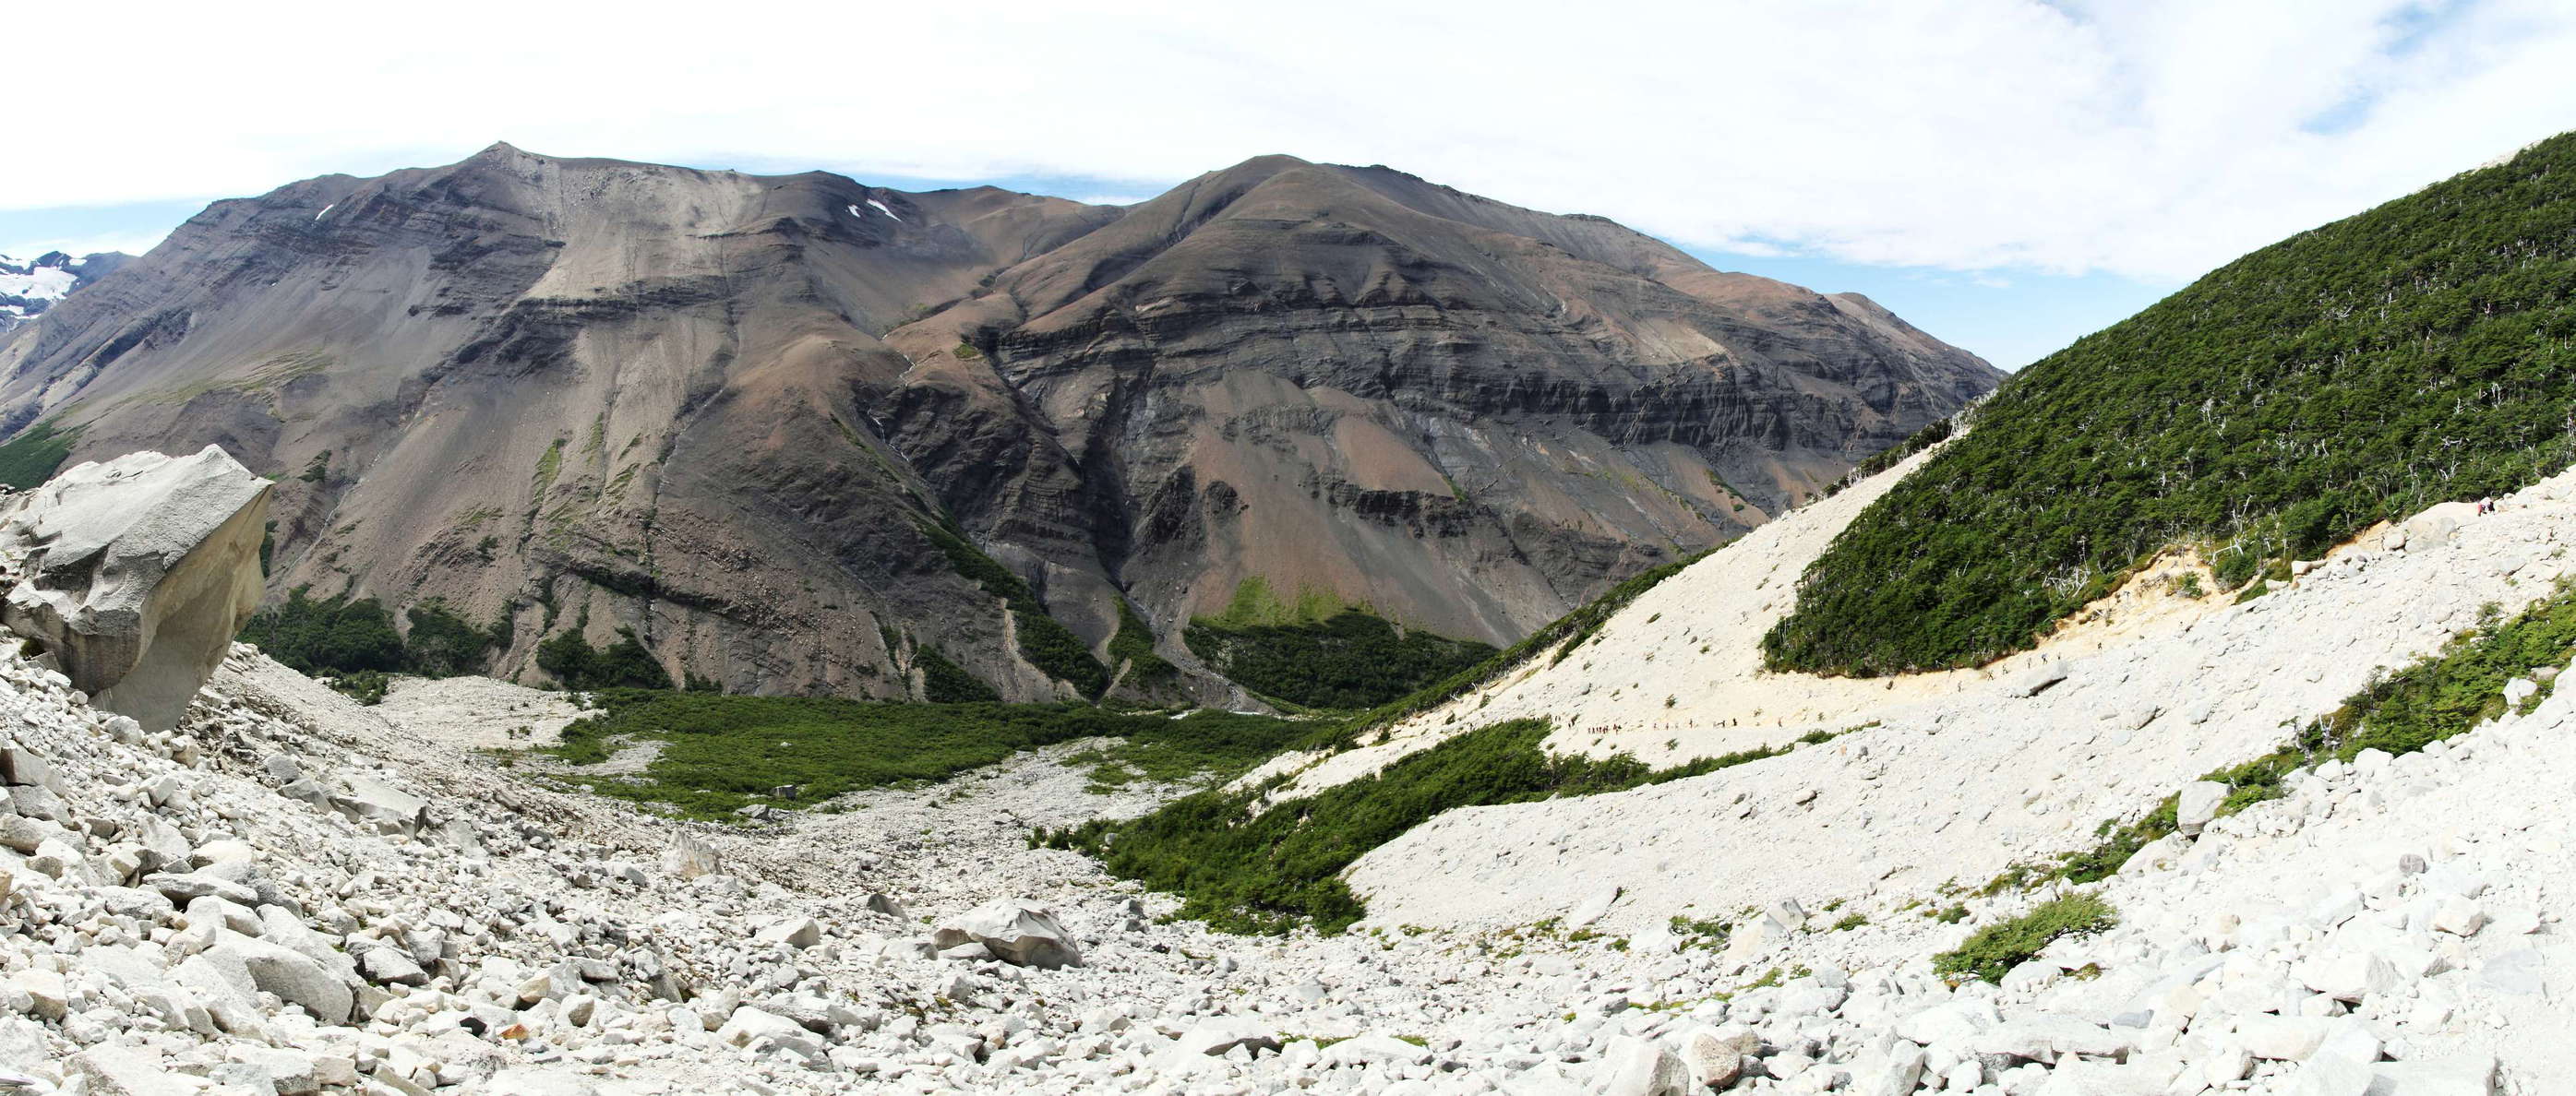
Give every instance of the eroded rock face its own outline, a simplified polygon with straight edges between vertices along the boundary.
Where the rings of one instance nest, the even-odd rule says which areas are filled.
[[[0,530],[0,556],[20,560],[19,582],[9,591],[0,620],[53,655],[73,684],[101,707],[133,718],[150,731],[173,728],[257,605],[263,580],[259,557],[271,485],[212,445],[184,458],[145,451],[76,466],[19,499]]]
[[[208,208],[158,249],[0,342],[0,428],[83,408],[75,458],[217,442],[278,483],[272,560],[280,585],[378,592],[395,613],[434,596],[476,621],[511,615],[512,637],[490,669],[533,677],[535,648],[571,620],[599,647],[629,628],[675,678],[698,674],[735,689],[923,700],[917,653],[927,645],[1011,701],[1062,700],[1092,690],[1018,650],[1026,613],[967,575],[933,532],[953,523],[1097,655],[1131,606],[1183,680],[1129,691],[1225,700],[1179,636],[1257,577],[1286,598],[1315,592],[1439,634],[1506,645],[1634,573],[1735,536],[1995,384],[2001,374],[1866,301],[1721,271],[1610,221],[1518,210],[1394,172],[1261,157],[1126,208],[983,189],[900,192],[822,173],[769,177],[533,154],[502,145],[445,168],[317,178]]]

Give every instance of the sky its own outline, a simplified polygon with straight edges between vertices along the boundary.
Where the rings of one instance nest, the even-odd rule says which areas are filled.
[[[22,97],[0,165],[0,254],[146,248],[210,199],[259,193],[300,177],[451,163],[498,139],[532,151],[763,171],[833,170],[888,187],[980,181],[1092,200],[1131,201],[1259,153],[1391,167],[1538,210],[1600,214],[1667,239],[1718,266],[1872,297],[1932,333],[2012,369],[2137,310],[2238,254],[2500,157],[2576,123],[2576,4],[2558,0],[1937,0],[1442,5],[1314,0],[1296,5],[1070,2],[852,6],[753,0],[605,6],[450,0],[435,9],[252,0],[224,5],[52,4],[0,16],[20,54],[84,58],[47,94]]]

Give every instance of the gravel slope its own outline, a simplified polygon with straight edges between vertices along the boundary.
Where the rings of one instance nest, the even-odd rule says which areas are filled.
[[[89,707],[58,673],[0,650],[8,810],[0,812],[0,1066],[37,1093],[217,1096],[308,1092],[549,1094],[1074,1092],[1677,1093],[1712,1084],[1780,1092],[2546,1094],[2576,1070],[2576,955],[2561,920],[2576,889],[2562,806],[2576,767],[2576,694],[2424,752],[2299,773],[2288,796],[2153,847],[2093,891],[2120,911],[2109,932],[2059,941],[1990,984],[1936,978],[1930,957],[2046,895],[1959,896],[2012,858],[2089,843],[2091,827],[2247,753],[2480,615],[2523,605],[2563,572],[2576,477],[2561,477],[2453,530],[2418,521],[2399,552],[2369,537],[2286,588],[2244,605],[2153,600],[2147,587],[2007,670],[1889,683],[1790,682],[1806,713],[1718,728],[1674,746],[1876,721],[1785,757],[1619,795],[1450,813],[1369,856],[1353,871],[1373,918],[1345,937],[1232,938],[1159,916],[1176,907],[1066,852],[1030,848],[1028,827],[1145,810],[1177,788],[1090,795],[1070,742],[932,787],[878,790],[756,826],[685,824],[554,786],[490,748],[551,737],[574,712],[561,698],[488,681],[406,682],[371,709],[238,647],[177,732],[154,735]],[[1784,546],[1685,574],[1623,613],[1596,647],[1498,690],[1486,719],[1564,703],[1609,719],[1629,700],[1582,693],[1583,659],[1681,682],[1715,621],[1752,636],[1759,622],[1707,604],[1753,564],[1788,568]],[[1722,688],[1683,715],[1768,707]],[[1079,951],[1079,966],[1020,965],[1035,944]],[[1677,914],[1733,924],[1723,941],[1668,923]],[[1583,749],[1690,730],[1630,726]]]
[[[1947,881],[1976,886],[2014,860],[2084,846],[2099,821],[2133,815],[2198,775],[2275,749],[2295,726],[2332,709],[2378,674],[2434,650],[2491,604],[2509,614],[2545,592],[2571,566],[2560,545],[2576,536],[2576,476],[2562,476],[2505,501],[2498,514],[2458,521],[2465,506],[2440,507],[2419,522],[2459,521],[2455,533],[2391,552],[2378,532],[2339,550],[2299,580],[2242,605],[2218,595],[2189,600],[2143,581],[2040,649],[1988,668],[1886,680],[1829,679],[1761,671],[1758,635],[1784,608],[1804,557],[1886,481],[1875,481],[1767,528],[1646,593],[1568,659],[1409,722],[1388,746],[1333,757],[1301,774],[1301,787],[1335,782],[1459,728],[1528,715],[1555,719],[1554,749],[1633,752],[1660,762],[1789,742],[1807,731],[1841,732],[1826,745],[1700,777],[1608,796],[1452,812],[1362,859],[1351,875],[1380,923],[1490,926],[1563,913],[1609,889],[1626,894],[1609,923],[1630,927],[1785,898],[1871,900],[1886,906],[1928,897]],[[1783,590],[1767,610],[1724,595],[1746,588]],[[1780,872],[1781,850],[1795,850],[1796,873]],[[1481,882],[1470,891],[1445,884],[1459,875]]]

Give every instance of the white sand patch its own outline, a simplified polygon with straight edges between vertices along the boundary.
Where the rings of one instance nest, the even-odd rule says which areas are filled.
[[[399,678],[376,709],[379,716],[424,740],[469,749],[518,748],[553,745],[559,741],[562,728],[583,714],[565,694],[538,690],[476,675],[443,679]]]

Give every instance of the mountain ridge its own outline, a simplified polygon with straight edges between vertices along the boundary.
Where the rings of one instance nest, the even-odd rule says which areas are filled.
[[[1695,259],[1609,222],[1524,211],[1394,172],[1258,157],[1130,207],[1105,207],[984,187],[907,193],[821,172],[768,176],[530,154],[504,142],[455,164],[364,179],[329,175],[209,206],[137,266],[0,347],[0,412],[16,430],[51,422],[81,458],[132,448],[217,442],[281,478],[276,585],[414,604],[429,597],[511,625],[499,672],[526,672],[538,640],[572,626],[602,646],[630,627],[671,669],[747,688],[917,696],[922,670],[902,653],[929,644],[1015,700],[1071,697],[1132,603],[1203,699],[1218,698],[1178,634],[1253,579],[1464,639],[1511,640],[1623,575],[1736,534],[1990,385],[2000,373],[1871,309],[1700,266],[1694,295],[1636,271],[1691,272]],[[1055,616],[1089,655],[1031,654]],[[986,556],[1027,589],[1010,603],[975,559]]]
[[[55,303],[132,261],[134,257],[120,252],[97,252],[76,257],[59,250],[47,251],[29,260],[18,260],[0,253],[0,335],[32,321]]]

